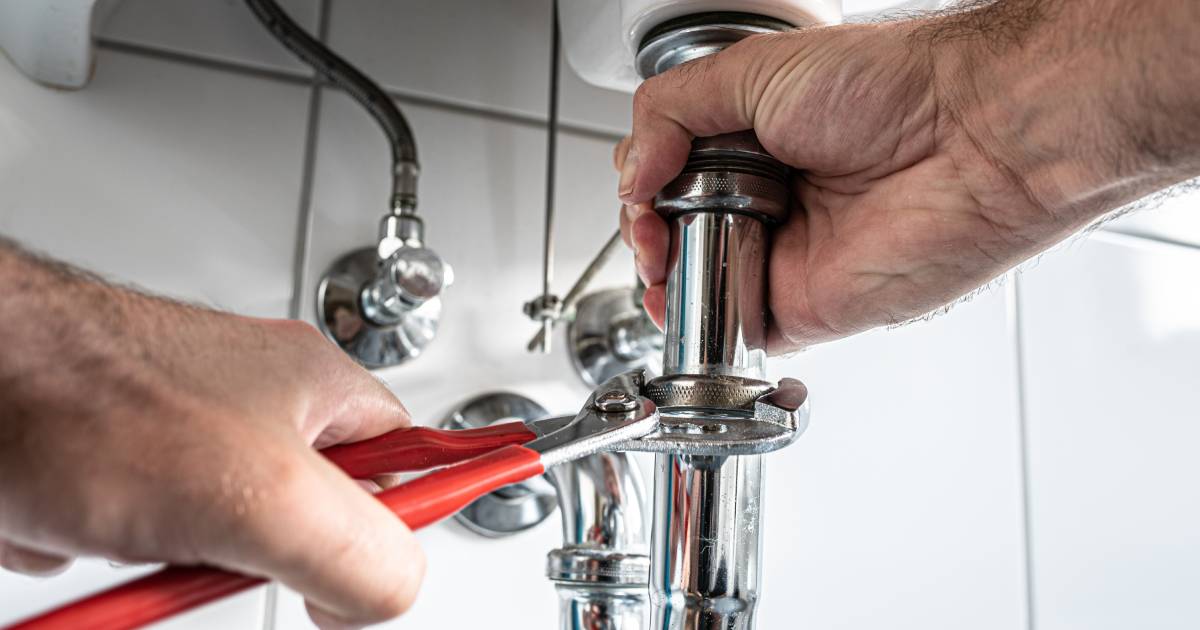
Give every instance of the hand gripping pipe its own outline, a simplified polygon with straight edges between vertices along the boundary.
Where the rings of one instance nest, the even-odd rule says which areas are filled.
[[[666,397],[704,401],[686,406],[683,414],[699,418],[725,415],[736,409],[735,395],[718,393],[750,391],[766,386],[764,368],[766,343],[765,280],[769,228],[786,217],[789,197],[786,168],[764,151],[752,132],[697,139],[683,173],[656,197],[656,209],[666,217],[671,227],[671,265],[667,285],[663,387],[669,390],[654,399],[666,411]],[[728,630],[752,628],[759,592],[763,482],[762,455],[692,455],[665,453],[656,455],[650,586],[654,630]],[[753,15],[730,13],[704,13],[673,20],[651,30],[643,40],[636,62],[644,79],[675,66],[718,51],[749,35],[787,29],[787,24]]]

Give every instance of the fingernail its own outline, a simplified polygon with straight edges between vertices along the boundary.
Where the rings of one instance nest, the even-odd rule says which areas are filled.
[[[627,218],[630,224],[636,221],[647,209],[647,204],[643,203],[639,203],[637,204],[628,204],[624,206]]]
[[[638,159],[636,147],[631,147],[628,152],[621,170],[618,189],[619,196],[623,199],[632,193],[636,177]]]
[[[648,284],[646,280],[645,266],[640,255],[640,249],[635,242],[633,247],[634,253],[634,259],[635,273],[644,284]]]

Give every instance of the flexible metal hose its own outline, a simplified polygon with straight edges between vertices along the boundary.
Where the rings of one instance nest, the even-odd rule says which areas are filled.
[[[246,0],[247,5],[274,37],[326,80],[343,90],[363,106],[381,127],[388,139],[392,153],[394,181],[394,204],[415,208],[415,187],[417,168],[417,152],[411,128],[395,103],[376,83],[304,30],[282,10],[274,0]]]

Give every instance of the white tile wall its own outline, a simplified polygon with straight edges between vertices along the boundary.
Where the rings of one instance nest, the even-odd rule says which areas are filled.
[[[64,92],[32,84],[5,61],[0,69],[0,232],[38,250],[131,283],[178,297],[254,315],[284,316],[289,298],[307,108],[307,90],[296,86],[102,50],[94,83],[82,92]]]
[[[769,457],[764,592],[759,627],[946,629],[1027,626],[1016,345],[1006,291],[991,291],[933,321],[865,335],[772,362],[772,374],[802,377],[814,392],[813,425],[797,446]],[[1198,389],[1196,276],[1200,248],[1142,249],[1104,235],[1041,261],[1021,278],[1033,537],[1034,620],[1039,628],[1196,627],[1200,617],[1188,588],[1197,582],[1200,506],[1195,492],[1191,392]],[[284,316],[291,292],[310,90],[305,85],[110,51],[101,53],[95,82],[84,91],[64,94],[33,85],[0,60],[0,232],[70,261],[164,292],[255,315]],[[519,308],[538,289],[545,135],[537,123],[545,109],[549,2],[331,0],[331,37],[338,50],[393,88],[426,104],[404,106],[417,136],[423,167],[421,205],[430,244],[456,266],[459,282],[447,291],[442,333],[423,359],[383,374],[421,422],[434,422],[458,400],[491,388],[529,393],[554,411],[572,411],[584,394],[561,353],[539,358],[522,351],[532,327]],[[555,595],[542,574],[543,553],[559,542],[555,520],[504,542],[479,539],[448,523],[420,533],[431,563],[422,597],[409,615],[387,627],[441,627],[451,610],[455,625],[503,628],[553,627]],[[319,120],[301,317],[313,320],[313,288],[322,269],[348,249],[371,244],[387,196],[387,148],[373,123],[343,95],[325,90]],[[105,39],[294,75],[299,66],[262,33],[239,0],[123,0],[101,33]],[[564,290],[616,223],[609,140],[569,133],[560,140],[558,286]],[[0,623],[138,572],[89,560],[60,578],[39,581],[0,573]],[[582,86],[564,66],[563,114],[569,124],[619,133],[627,127],[629,96]],[[265,598],[257,591],[180,618],[165,628],[259,627]],[[1200,244],[1190,225],[1192,200],[1119,221],[1117,229]],[[276,613],[276,628],[309,628],[297,595],[283,592]],[[307,27],[315,29],[320,0],[292,0],[284,4]],[[600,285],[624,284],[632,273],[624,257],[601,277]]]
[[[104,40],[133,44],[201,57],[309,75],[311,71],[268,34],[242,0],[115,0],[117,4],[97,34]],[[316,34],[320,0],[279,0],[280,5],[299,25]]]
[[[889,331],[877,331],[815,348],[792,359],[771,361],[771,377],[794,375],[809,385],[813,412],[810,428],[794,447],[768,456],[764,590],[759,628],[918,629],[1010,629],[1022,627],[1024,588],[1022,554],[1020,454],[1012,338],[1007,334],[1005,291],[992,290],[936,319]]]
[[[550,0],[517,0],[502,2],[482,2],[475,0],[422,0],[400,3],[383,0],[340,0],[333,2],[330,23],[330,44],[381,82],[404,91],[509,112],[541,116],[546,112],[550,41]],[[563,121],[620,132],[628,129],[631,95],[590,86],[581,82],[564,62],[562,68],[560,113]],[[380,31],[380,37],[362,37],[363,33]]]
[[[1154,628],[1164,630],[1200,628],[1200,601],[1195,590],[1200,581],[1200,425],[1196,397],[1200,380],[1200,250],[1101,235],[1049,256],[1022,277],[1021,286],[1031,481],[1032,546],[1037,620],[1041,630]]]
[[[1149,207],[1132,212],[1114,221],[1106,227],[1116,231],[1192,245],[1200,246],[1200,180],[1183,188],[1186,192],[1166,198],[1161,203],[1147,204]]]

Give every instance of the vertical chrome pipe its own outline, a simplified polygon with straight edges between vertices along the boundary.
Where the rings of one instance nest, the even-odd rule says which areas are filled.
[[[762,380],[764,376],[765,330],[763,295],[766,248],[765,227],[761,219],[739,214],[715,212],[680,214],[672,224],[672,271],[668,277],[664,359],[664,374],[699,374],[733,376]]]
[[[761,455],[723,457],[660,454],[656,456],[655,485],[655,522],[652,539],[650,600],[654,608],[652,629],[661,630],[741,630],[754,628],[754,611],[759,597],[761,538],[760,534],[762,485],[764,480]]]
[[[759,591],[760,528],[764,477],[760,455],[723,457],[658,454],[655,463],[655,518],[652,536],[650,598],[655,610],[653,628],[663,630],[751,629]],[[764,379],[765,340],[764,277],[766,249],[765,226],[759,218],[734,213],[706,212],[680,215],[675,219],[672,232],[673,265],[668,280],[664,373],[732,376],[757,380]]]
[[[751,132],[696,140],[684,172],[658,195],[655,208],[672,222],[672,245],[667,286],[664,367],[664,377],[690,375],[706,376],[711,384],[739,380],[762,384],[766,347],[765,284],[768,224],[784,218],[788,201],[786,169],[764,151]],[[654,484],[655,506],[651,545],[650,596],[654,630],[747,630],[754,627],[754,611],[759,597],[763,471],[761,455],[736,456],[657,454]],[[637,62],[643,78],[717,51],[751,34],[781,30],[786,24],[744,14],[713,13],[689,16],[653,28],[641,44]],[[690,414],[738,415],[736,409],[682,408],[663,412],[686,417]]]

